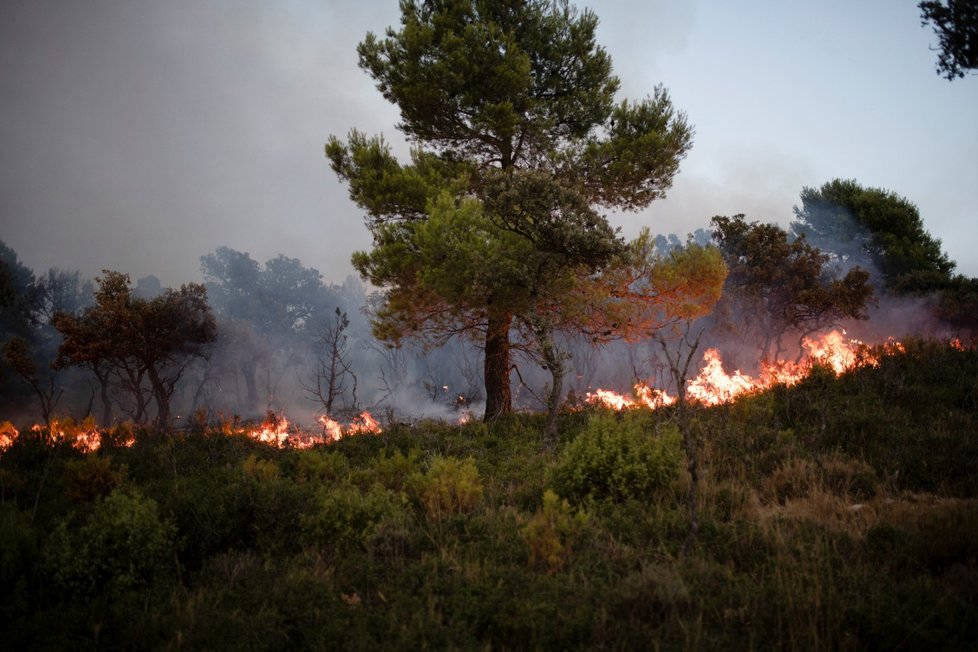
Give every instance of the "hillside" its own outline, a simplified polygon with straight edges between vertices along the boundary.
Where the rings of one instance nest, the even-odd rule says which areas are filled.
[[[772,649],[965,649],[978,638],[978,353],[917,340],[902,353],[837,378],[827,369],[790,388],[782,387],[692,414],[704,470],[699,541],[687,560],[680,554],[688,530],[684,458],[670,408],[622,413],[584,411],[561,414],[557,450],[541,453],[543,416],[519,415],[490,425],[419,422],[303,450],[278,449],[209,426],[174,436],[139,430],[131,447],[123,427],[94,454],[44,442],[40,433],[22,435],[0,455],[0,645],[5,649],[87,648],[242,649],[595,649]]]

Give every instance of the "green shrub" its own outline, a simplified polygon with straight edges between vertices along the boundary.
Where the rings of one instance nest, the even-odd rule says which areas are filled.
[[[482,502],[483,488],[478,470],[472,457],[462,460],[457,458],[436,456],[425,473],[415,473],[409,479],[409,484],[429,518],[439,520],[450,515],[471,512]]]
[[[301,517],[300,521],[305,542],[312,545],[346,550],[366,543],[376,525],[386,518],[394,518],[403,513],[401,496],[376,485],[365,493],[350,484],[340,487],[322,491],[317,495],[315,511]]]
[[[310,448],[298,452],[298,460],[295,473],[297,482],[306,482],[322,484],[334,484],[349,473],[350,464],[342,453],[331,451],[326,451],[321,448]]]
[[[66,596],[85,597],[101,593],[114,596],[148,585],[168,569],[172,554],[174,526],[159,516],[156,502],[143,496],[137,489],[123,490],[117,489],[98,501],[90,515],[77,527],[72,527],[67,520],[62,521],[53,532],[44,551],[44,564],[47,574]]]
[[[399,450],[395,450],[390,456],[387,449],[382,449],[369,466],[355,474],[355,482],[362,486],[370,486],[374,484],[378,484],[390,490],[398,492],[404,490],[411,475],[418,472],[419,466],[418,458],[419,454],[417,449],[410,450],[406,455]]]
[[[681,435],[673,425],[665,426],[657,436],[645,431],[639,419],[601,417],[595,417],[588,424],[587,428],[565,448],[551,474],[551,484],[558,494],[578,502],[589,498],[621,501],[630,498],[647,498],[653,491],[670,483],[680,473],[682,458]]]
[[[541,507],[519,532],[529,548],[529,564],[534,567],[544,565],[551,574],[561,569],[569,556],[572,545],[588,522],[588,514],[582,510],[573,511],[566,500],[561,500],[553,491],[548,489],[544,493]]]

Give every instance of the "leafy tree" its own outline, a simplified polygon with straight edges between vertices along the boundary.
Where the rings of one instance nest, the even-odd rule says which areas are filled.
[[[965,71],[978,69],[978,0],[948,0],[944,2],[937,0],[919,2],[918,7],[921,11],[922,27],[931,22],[939,41],[939,51],[937,73],[952,81],[957,77],[965,77]]]
[[[27,340],[20,336],[14,336],[3,345],[4,358],[10,366],[31,388],[37,397],[41,407],[42,417],[46,425],[50,426],[53,410],[64,391],[56,385],[54,376],[49,374],[46,378],[42,376],[42,372],[38,368]]]
[[[169,290],[151,300],[134,297],[127,274],[106,270],[102,278],[97,279],[96,304],[77,315],[62,313],[55,315],[55,325],[64,338],[59,351],[58,366],[82,366],[93,370],[100,379],[112,377],[131,394],[136,404],[134,416],[138,422],[145,418],[148,394],[157,403],[156,425],[164,429],[170,425],[170,402],[177,384],[193,360],[206,356],[205,346],[216,339],[216,327],[203,285],[186,283],[177,290]],[[103,401],[106,396],[107,380],[103,385]]]
[[[55,314],[59,312],[76,313],[91,305],[94,299],[95,287],[91,280],[82,280],[79,271],[64,270],[53,266],[44,275],[36,278],[35,285],[39,303],[38,308],[40,315],[47,323],[51,323]]]
[[[795,236],[804,236],[814,246],[844,263],[878,271],[885,289],[898,292],[925,289],[932,284],[946,282],[955,266],[942,250],[940,240],[934,238],[925,230],[917,208],[914,204],[890,191],[874,188],[864,188],[855,181],[835,179],[817,189],[806,187],[801,192],[802,206],[794,208],[795,219],[790,228]]]
[[[387,292],[375,326],[377,336],[390,342],[425,333],[436,338],[477,330],[483,340],[487,420],[510,410],[511,330],[521,325],[530,330],[540,352],[559,321],[575,279],[599,270],[623,244],[593,206],[633,210],[663,196],[691,144],[692,130],[660,86],[645,101],[614,103],[620,81],[612,74],[610,56],[593,40],[598,18],[590,11],[577,12],[565,1],[488,2],[483,0],[407,1],[401,2],[401,30],[388,29],[383,40],[370,33],[359,46],[360,65],[374,78],[382,95],[401,109],[399,128],[414,144],[408,164],[399,163],[383,140],[352,131],[346,143],[332,136],[325,149],[335,173],[349,184],[351,198],[367,211],[375,249],[354,255],[354,263],[363,276]],[[432,242],[430,235],[437,232],[446,244]],[[537,198],[523,194],[532,189],[543,193]]]
[[[157,297],[165,291],[159,278],[151,274],[136,280],[136,286],[132,292],[135,297],[148,300]]]
[[[38,302],[34,275],[32,271],[20,262],[15,251],[0,240],[0,338],[4,339],[13,335],[28,336],[36,320],[35,310]]]
[[[733,217],[715,216],[712,221],[715,237],[729,269],[724,296],[718,309],[719,318],[732,328],[742,325],[756,337],[763,357],[777,359],[785,350],[783,338],[787,333],[797,333],[803,336],[832,325],[842,318],[865,318],[864,310],[873,295],[868,273],[860,267],[851,268],[842,278],[837,278],[828,267],[829,257],[807,242],[804,236],[792,240],[785,230],[773,224],[748,223],[742,214]]]
[[[221,332],[232,339],[219,348],[219,353],[232,355],[233,360],[224,362],[235,366],[244,380],[247,396],[244,409],[253,410],[259,407],[258,372],[260,367],[272,371],[277,360],[287,365],[301,357],[295,350],[308,345],[315,332],[314,324],[324,322],[338,301],[333,289],[324,285],[318,269],[304,267],[299,260],[280,255],[262,265],[248,254],[225,247],[220,247],[213,253],[200,258],[208,295],[216,311],[226,326]]]

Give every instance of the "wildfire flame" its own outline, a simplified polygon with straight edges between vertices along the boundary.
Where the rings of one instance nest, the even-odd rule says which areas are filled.
[[[794,385],[807,377],[815,364],[826,365],[837,375],[859,367],[879,365],[879,355],[891,355],[905,350],[901,343],[889,340],[880,347],[881,354],[874,353],[860,341],[847,338],[844,332],[835,330],[817,338],[805,337],[801,343],[806,354],[801,362],[762,363],[757,377],[745,374],[738,370],[728,374],[724,369],[721,356],[718,350],[712,348],[704,351],[702,371],[686,385],[687,398],[695,402],[711,406],[729,402],[740,396],[766,390],[777,384]],[[609,390],[599,389],[586,395],[586,403],[619,411],[639,407],[654,409],[674,404],[678,398],[660,389],[653,389],[643,382],[634,387],[635,399]]]
[[[762,365],[757,376],[750,376],[738,370],[728,374],[724,369],[722,359],[717,349],[709,349],[704,352],[702,370],[687,385],[687,395],[690,400],[706,405],[716,405],[729,402],[740,396],[765,390],[775,385],[793,385],[807,377],[815,364],[825,365],[838,375],[855,368],[878,365],[881,357],[903,352],[906,347],[892,339],[872,349],[857,340],[847,338],[844,332],[833,331],[820,337],[803,339],[803,346],[806,356],[799,362],[781,362]],[[265,444],[281,448],[307,448],[319,444],[329,444],[349,436],[381,433],[382,429],[378,421],[365,410],[345,425],[327,415],[322,415],[317,420],[322,429],[319,433],[306,431],[294,425],[283,415],[269,412],[264,422],[252,427],[244,426],[237,417],[221,420],[214,430],[226,436],[245,435]],[[91,417],[78,422],[71,419],[52,419],[49,425],[33,425],[30,432],[51,443],[66,442],[80,451],[90,453],[98,450],[108,441],[115,445],[132,446],[136,442],[131,425],[123,424],[114,428],[99,428]],[[678,397],[644,383],[638,383],[634,388],[634,396],[627,396],[602,388],[586,395],[585,402],[615,410],[643,408],[653,410],[675,404]],[[0,422],[0,453],[10,448],[21,435],[10,421]],[[958,350],[970,349],[955,337],[947,345]],[[471,412],[463,411],[458,422],[464,424],[473,418]]]
[[[291,425],[284,416],[270,413],[267,419],[256,428],[246,430],[245,434],[258,441],[278,447],[307,448],[317,444],[326,444],[338,441],[346,436],[368,434],[378,434],[383,431],[378,421],[369,412],[365,411],[352,419],[351,423],[345,427],[339,422],[327,415],[321,415],[317,420],[323,429],[319,434],[305,432]]]

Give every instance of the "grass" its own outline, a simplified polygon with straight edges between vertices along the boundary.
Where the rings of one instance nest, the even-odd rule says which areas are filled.
[[[621,420],[600,413],[564,413],[556,451],[541,453],[543,416],[515,415],[490,425],[425,422],[310,450],[280,450],[205,430],[172,437],[141,431],[133,448],[109,447],[89,456],[27,436],[0,455],[0,645],[5,649],[84,648],[238,649],[867,649],[966,649],[978,636],[978,353],[911,341],[905,354],[838,378],[819,373],[805,382],[693,415],[703,466],[700,542],[686,561],[680,555],[688,524],[684,503],[687,481],[680,458],[650,453],[674,432],[668,411],[632,414]],[[628,469],[609,486],[601,451],[618,451]]]

